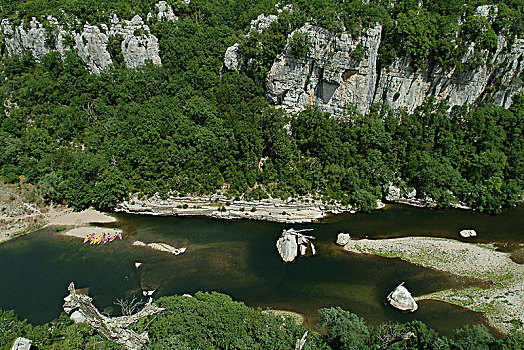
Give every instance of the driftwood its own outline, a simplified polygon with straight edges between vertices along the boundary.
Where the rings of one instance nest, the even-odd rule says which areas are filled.
[[[138,334],[131,330],[127,329],[128,326],[136,322],[142,317],[152,315],[164,310],[153,303],[151,297],[142,310],[132,315],[126,315],[119,317],[107,317],[102,315],[92,303],[92,298],[86,295],[76,293],[73,283],[70,283],[68,289],[70,293],[64,300],[65,302],[63,307],[65,312],[69,314],[75,310],[79,311],[85,318],[85,322],[111,340],[127,349],[133,349],[142,350],[149,349],[149,340],[147,332],[143,332],[142,334]]]
[[[307,330],[302,337],[301,339],[297,339],[296,346],[295,345],[295,350],[302,350],[304,345],[305,345],[306,339],[308,332]]]

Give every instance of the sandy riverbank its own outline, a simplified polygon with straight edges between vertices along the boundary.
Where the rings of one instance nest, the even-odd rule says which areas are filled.
[[[276,198],[257,200],[232,199],[225,196],[216,194],[207,196],[173,196],[163,199],[156,195],[146,198],[140,198],[136,195],[118,205],[115,211],[136,214],[194,216],[208,216],[223,219],[247,219],[291,223],[307,223],[314,222],[325,217],[328,213],[339,213],[354,210],[349,206],[344,206],[337,204],[325,204],[321,199],[309,198],[284,200]]]
[[[5,225],[6,227],[0,227],[0,243],[49,226],[62,226],[69,230],[62,231],[63,236],[64,235],[84,238],[88,233],[99,232],[97,233],[108,232],[122,232],[118,230],[88,226],[92,224],[114,222],[118,219],[93,209],[89,209],[79,212],[73,212],[72,209],[60,207],[48,207],[44,210],[39,210],[21,201],[15,205],[21,208],[18,216],[10,217],[11,221],[6,221],[9,223],[16,219],[17,225]],[[29,225],[28,222],[32,223],[33,217],[37,217],[38,221],[35,220],[36,224]]]
[[[457,290],[445,290],[417,297],[416,300],[431,299],[443,301],[462,306],[475,311],[484,312],[490,325],[505,333],[518,329],[524,332],[524,265],[518,264],[511,260],[509,254],[496,251],[491,245],[481,244],[471,244],[449,239],[418,237],[408,237],[404,238],[377,240],[350,240],[343,248],[354,253],[364,253],[387,257],[399,258],[403,260],[461,276],[477,278],[494,284],[488,289],[474,288],[468,288]]]
[[[108,223],[117,221],[117,219],[113,217],[93,209],[87,209],[83,211],[79,212],[74,212],[70,209],[62,210],[57,211],[53,209],[49,211],[48,218],[47,226],[53,225],[60,226],[81,226],[94,223]]]
[[[66,227],[66,230],[60,232],[63,236],[75,237],[83,239],[87,236],[93,233],[97,235],[104,233],[112,235],[123,232],[119,229],[90,226],[91,224],[115,222],[118,219],[93,209],[89,209],[79,212],[74,212],[69,209],[67,210],[57,211],[51,210],[47,226],[61,226]]]

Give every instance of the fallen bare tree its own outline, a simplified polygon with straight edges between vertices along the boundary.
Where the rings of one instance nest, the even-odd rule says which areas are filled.
[[[153,303],[151,297],[141,310],[134,314],[130,314],[118,317],[107,317],[101,314],[98,310],[92,303],[92,298],[86,295],[76,293],[74,283],[70,283],[68,289],[70,293],[64,300],[65,302],[63,307],[65,312],[70,314],[74,311],[78,311],[83,317],[85,322],[111,340],[127,349],[133,349],[141,350],[149,349],[149,340],[147,332],[138,334],[131,330],[127,329],[128,326],[136,322],[142,317],[152,315],[164,310]]]

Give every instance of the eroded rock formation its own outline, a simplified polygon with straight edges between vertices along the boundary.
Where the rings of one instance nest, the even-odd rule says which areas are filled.
[[[153,243],[147,244],[143,242],[139,241],[135,241],[132,245],[139,246],[146,246],[159,251],[166,252],[170,253],[174,255],[178,255],[183,253],[185,252],[187,248],[185,247],[180,248],[176,248],[164,243]]]
[[[102,315],[92,303],[92,298],[82,294],[77,294],[73,282],[68,287],[70,294],[64,298],[63,310],[68,314],[76,314],[75,319],[85,319],[83,321],[111,340],[127,349],[149,349],[149,340],[147,332],[143,332],[142,334],[138,334],[131,330],[127,329],[128,326],[136,322],[142,317],[152,315],[165,309],[160,308],[149,299],[149,301],[142,310],[134,314],[111,318]]]
[[[349,242],[350,236],[348,233],[344,233],[342,232],[338,234],[336,244],[344,246]]]
[[[394,307],[400,310],[405,311],[413,312],[417,310],[418,306],[411,294],[404,286],[404,282],[403,282],[398,286],[388,295],[387,299],[390,304]]]
[[[292,229],[287,230],[283,230],[282,235],[277,241],[276,246],[279,253],[284,262],[292,262],[297,256],[300,252],[300,255],[305,255],[309,246],[314,256],[316,253],[314,246],[310,241],[316,237],[303,235],[303,234],[299,232],[308,231],[312,229],[296,230]]]
[[[508,108],[512,103],[512,96],[524,88],[520,78],[524,71],[524,38],[508,38],[499,34],[496,49],[485,64],[466,72],[459,72],[454,69],[447,71],[438,65],[429,65],[423,69],[416,70],[408,57],[398,57],[388,66],[380,68],[378,53],[382,38],[382,27],[378,24],[363,31],[362,35],[356,37],[346,33],[336,35],[323,28],[308,23],[289,35],[287,44],[283,52],[277,56],[268,75],[266,85],[269,101],[291,113],[300,111],[310,105],[318,106],[323,111],[340,116],[346,115],[348,105],[354,105],[360,113],[366,113],[373,103],[387,102],[392,108],[404,107],[411,113],[431,95],[438,101],[446,100],[449,106],[470,104],[480,99],[491,99],[495,104]],[[237,44],[226,51],[224,66],[227,70],[237,70],[243,61]],[[290,43],[296,35],[307,37],[308,45],[306,52],[302,57],[294,57]],[[492,22],[497,15],[496,6],[482,6],[477,9],[476,15],[485,17]],[[471,42],[466,53],[460,60],[467,63],[477,53],[488,54],[478,49],[476,43]],[[258,27],[252,25],[251,31]]]
[[[68,21],[59,22],[54,16],[47,16],[44,22],[33,17],[29,24],[23,22],[18,25],[12,24],[9,19],[2,19],[0,23],[0,34],[4,39],[6,52],[9,56],[19,55],[29,50],[38,61],[48,53],[56,51],[63,55],[66,51],[75,49],[78,54],[86,64],[91,73],[97,74],[114,62],[107,45],[112,37],[119,39],[123,60],[127,67],[134,68],[145,64],[148,60],[157,65],[161,64],[159,53],[158,39],[152,35],[148,26],[139,15],[135,15],[131,20],[121,20],[114,13],[110,18],[110,25],[102,24],[98,26],[82,23],[78,19],[69,17]],[[153,13],[148,14],[148,19],[153,18],[159,20],[176,21],[178,17],[174,15],[173,8],[163,0],[156,4]]]

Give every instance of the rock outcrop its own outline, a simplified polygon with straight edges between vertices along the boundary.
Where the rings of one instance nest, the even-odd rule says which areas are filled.
[[[63,309],[68,315],[77,312],[82,316],[84,322],[105,336],[110,340],[115,342],[126,349],[141,350],[149,349],[149,340],[147,332],[139,334],[127,328],[132,324],[140,320],[140,318],[158,313],[164,310],[153,303],[151,297],[148,302],[141,310],[134,314],[127,314],[123,316],[111,318],[103,315],[98,310],[92,303],[92,299],[86,295],[78,294],[75,289],[74,284],[71,282],[68,288],[70,294],[64,298],[64,302]]]
[[[353,103],[362,112],[366,112],[373,101],[377,75],[377,60],[382,26],[377,24],[374,28],[369,28],[364,35],[356,39],[347,34],[337,36],[320,27],[307,24],[290,34],[284,53],[277,57],[268,75],[267,88],[269,98],[273,104],[278,105],[290,112],[297,112],[309,105],[317,105],[321,110],[343,116],[348,105]],[[293,56],[289,42],[296,36],[306,35],[309,41],[308,50],[304,57],[298,58]],[[358,51],[363,53],[359,58]]]
[[[394,307],[400,310],[405,311],[413,312],[417,310],[418,306],[408,290],[403,286],[405,282],[403,282],[398,286],[388,295],[387,299],[390,304]]]
[[[403,186],[400,187],[395,185],[390,181],[388,184],[384,186],[384,199],[389,202],[392,202],[405,204],[422,207],[428,207],[435,206],[434,201],[430,198],[424,195],[420,198],[417,197],[417,191],[411,188],[407,188]]]
[[[348,233],[344,233],[342,232],[338,234],[336,244],[343,246],[344,246],[349,242],[350,236]]]
[[[145,64],[148,60],[157,65],[161,64],[159,53],[158,39],[152,35],[148,26],[139,15],[135,15],[131,20],[121,20],[114,13],[110,18],[110,25],[103,24],[97,26],[87,23],[81,24],[77,18],[69,18],[67,22],[62,23],[52,16],[47,16],[45,21],[40,21],[33,17],[29,24],[23,22],[18,25],[12,24],[9,19],[2,19],[0,23],[0,34],[4,39],[6,53],[10,56],[19,55],[29,50],[37,61],[50,52],[57,51],[63,56],[68,50],[75,50],[85,63],[91,73],[97,74],[114,62],[108,49],[108,45],[111,38],[121,40],[120,47],[124,62],[128,68],[135,68]],[[159,21],[177,21],[171,6],[164,1],[161,1],[155,5],[155,15],[149,14],[148,19],[154,18]]]
[[[311,229],[299,230],[290,229],[288,230],[283,230],[282,235],[277,241],[276,246],[279,253],[284,262],[292,262],[297,256],[300,252],[300,255],[305,255],[309,246],[311,250],[313,255],[317,254],[313,244],[309,242],[310,240],[315,238],[315,237],[303,235],[299,232],[307,231],[311,231]]]
[[[464,64],[479,54],[489,57],[485,64],[466,72],[458,72],[455,68],[447,71],[438,65],[429,65],[423,69],[416,70],[408,57],[398,57],[386,67],[380,67],[378,53],[382,38],[382,27],[378,24],[363,31],[361,36],[353,36],[348,33],[334,34],[323,28],[308,23],[289,35],[286,47],[282,53],[277,56],[268,75],[266,86],[269,100],[275,105],[279,106],[291,113],[299,112],[312,104],[326,112],[342,117],[346,115],[348,106],[354,105],[360,113],[366,113],[372,104],[386,102],[393,108],[404,108],[411,113],[430,96],[435,97],[436,101],[446,101],[449,106],[470,104],[480,99],[492,100],[495,104],[508,108],[512,103],[512,96],[523,89],[522,78],[524,71],[524,39],[515,37],[510,40],[502,35],[498,35],[498,43],[495,52],[489,55],[486,51],[480,50],[474,42],[469,43],[467,53],[460,59]],[[237,45],[226,50],[224,66],[225,70],[237,70],[244,62]],[[301,57],[294,57],[291,42],[296,35],[307,37],[307,52]],[[476,12],[476,16],[483,16],[492,22],[497,15],[497,6],[480,6]],[[263,30],[264,26],[253,22],[250,31]]]
[[[465,238],[476,237],[477,235],[476,231],[472,229],[468,229],[464,230],[461,230],[459,233],[459,235],[463,238]]]
[[[167,244],[163,243],[153,243],[147,244],[143,242],[139,241],[136,241],[132,243],[135,246],[146,246],[159,251],[166,252],[170,253],[174,255],[178,255],[183,253],[188,249],[185,247],[179,248],[175,248]],[[135,265],[137,269],[140,265],[137,266]]]
[[[18,337],[15,341],[11,349],[12,350],[27,350],[31,349],[32,340],[26,338],[20,337]]]

